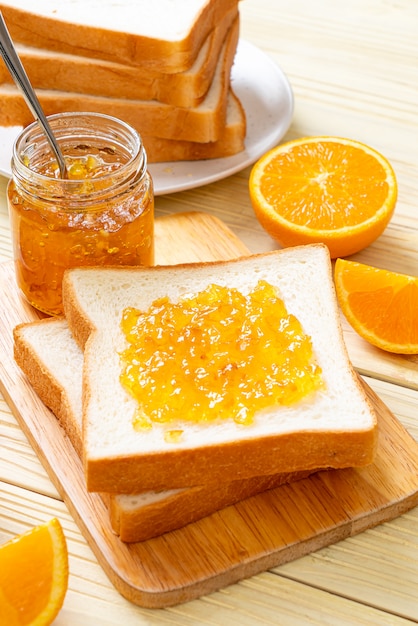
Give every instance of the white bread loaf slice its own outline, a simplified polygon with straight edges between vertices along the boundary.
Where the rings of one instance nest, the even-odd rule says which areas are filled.
[[[230,74],[237,47],[239,31],[239,22],[237,18],[227,33],[212,83],[204,99],[197,107],[185,108],[152,100],[131,100],[123,98],[108,98],[71,92],[62,92],[54,90],[37,90],[38,97],[45,114],[50,115],[70,111],[103,113],[123,120],[132,126],[141,134],[175,140],[182,140],[206,143],[216,141],[221,138],[226,119],[227,101],[230,85]],[[13,125],[25,126],[34,120],[17,86],[2,84],[0,88],[0,125],[8,126]]]
[[[122,98],[142,100],[154,100],[181,107],[196,107],[204,98],[212,82],[226,33],[237,16],[236,10],[229,11],[207,37],[192,67],[187,71],[171,74],[140,68],[134,66],[36,48],[23,45],[16,45],[17,51],[32,84],[37,89],[54,90],[87,94],[115,98]],[[0,59],[0,83],[12,84],[13,80],[3,61]]]
[[[123,0],[117,3],[110,0],[73,0],[69,2],[55,2],[51,0],[1,0],[0,7],[12,37],[17,42],[31,46],[95,58],[153,68],[157,71],[173,73],[185,71],[192,66],[205,39],[228,11],[238,8],[238,0],[183,0],[180,4],[171,0]]]
[[[109,509],[110,521],[114,532],[125,542],[143,541],[181,527],[238,501],[269,489],[306,477],[306,473],[265,476],[213,485],[156,492],[152,491],[129,495],[113,495],[101,494]],[[57,417],[79,455],[82,456],[82,381],[83,353],[74,340],[65,318],[46,318],[39,321],[19,325],[14,330],[14,352],[16,361],[41,399]]]
[[[217,141],[204,143],[178,140],[174,140],[142,135],[142,140],[147,153],[147,158],[149,163],[188,161],[221,158],[234,155],[244,150],[246,133],[246,115],[241,103],[230,88],[227,105],[226,123],[221,136]]]
[[[125,493],[139,492],[148,489],[168,489],[269,474],[366,465],[373,461],[377,439],[377,422],[375,413],[363,391],[349,361],[342,336],[328,250],[325,246],[318,244],[287,249],[223,262],[147,268],[76,268],[65,273],[63,284],[63,298],[65,315],[74,337],[84,349],[84,369],[83,432],[85,469],[88,490]],[[186,294],[196,294],[212,284],[236,288],[244,294],[255,287],[261,279],[276,287],[289,312],[296,316],[311,339],[316,360],[322,371],[325,389],[292,406],[273,406],[256,414],[253,425],[241,426],[230,420],[202,423],[170,422],[169,429],[182,429],[183,435],[178,441],[166,442],[164,425],[155,424],[148,430],[135,430],[132,424],[136,403],[119,382],[121,367],[119,354],[126,344],[120,325],[123,310],[131,305],[145,311],[158,296],[168,297],[173,303]]]

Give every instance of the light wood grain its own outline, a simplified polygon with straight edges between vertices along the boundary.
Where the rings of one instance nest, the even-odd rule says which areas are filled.
[[[405,626],[411,622],[372,607],[330,594],[314,584],[309,586],[297,581],[269,572],[264,573],[183,605],[163,609],[151,610],[136,606],[123,598],[114,588],[100,567],[88,545],[79,534],[77,526],[62,503],[36,495],[29,507],[26,491],[9,485],[2,485],[4,511],[2,517],[4,539],[11,537],[17,532],[22,532],[50,517],[57,516],[62,523],[71,555],[71,568],[70,585],[63,608],[53,626],[112,626],[119,624],[126,626],[194,626],[198,625],[211,626],[252,626],[260,624],[264,626],[293,626],[300,623],[301,614],[308,616],[312,624],[322,625],[327,623],[348,626],[354,624],[392,626]],[[306,558],[299,561],[301,571],[310,567]],[[92,604],[95,608],[95,622],[90,618]]]
[[[0,542],[56,514],[63,522],[71,554],[70,588],[63,614],[59,618],[57,624],[63,626],[118,623],[117,616],[123,617],[127,626],[141,624],[226,624],[258,624],[258,611],[267,625],[277,623],[277,616],[283,617],[283,624],[327,623],[366,624],[404,624],[413,622],[398,619],[394,615],[404,615],[415,623],[418,619],[416,592],[418,585],[418,507],[389,523],[384,524],[275,569],[275,576],[258,575],[245,582],[232,585],[222,591],[174,608],[148,611],[135,606],[123,599],[110,583],[84,539],[80,536],[76,525],[64,504],[3,482],[0,486]],[[411,431],[418,428],[415,421],[418,393],[383,382],[367,379],[368,383]],[[26,447],[26,453],[22,459],[16,454],[14,469],[16,476],[23,469],[32,450],[27,441],[24,446],[22,435],[22,448]],[[3,430],[4,440],[10,436],[12,446],[16,431],[20,430],[13,416],[9,414],[5,426],[10,425],[10,431]],[[36,457],[33,462],[38,464],[38,474],[44,474],[44,482],[49,482],[46,474]],[[377,604],[390,615],[376,612],[369,605]],[[300,586],[288,586],[286,578],[300,582]],[[312,604],[312,611],[306,619],[301,617]],[[292,602],[293,593],[298,599],[298,606]],[[88,615],[94,615],[97,622],[90,621]],[[349,602],[347,598],[356,599],[360,604]],[[322,592],[328,588],[331,593]]]
[[[418,604],[416,600],[418,552],[418,508],[392,521],[292,562],[211,595],[174,608],[149,611],[128,603],[110,584],[62,503],[50,497],[39,498],[36,489],[58,495],[4,402],[0,406],[1,449],[0,470],[6,473],[6,483],[0,484],[0,541],[58,512],[63,519],[70,542],[71,576],[65,607],[56,621],[57,626],[94,626],[98,624],[155,625],[268,625],[381,624],[404,625],[418,622]],[[418,4],[410,0],[354,0],[348,3],[272,0],[244,0],[240,3],[241,36],[263,49],[287,73],[295,95],[295,115],[286,138],[325,134],[348,136],[371,144],[391,160],[398,178],[399,196],[394,218],[382,237],[354,258],[359,261],[418,276],[418,178],[417,173],[418,83],[416,79],[418,51]],[[255,221],[248,195],[249,167],[235,175],[202,188],[156,198],[157,216],[200,210],[222,219],[253,253],[278,247]],[[398,385],[386,381],[396,380],[396,362],[382,374],[379,359],[367,366],[368,382],[413,435],[418,436],[418,393],[409,379],[404,387],[401,375]],[[0,179],[0,261],[12,258],[4,191],[6,179]],[[5,508],[8,491],[21,476],[28,489],[17,488],[19,495]],[[356,365],[362,367],[361,352]]]
[[[178,530],[139,544],[123,544],[112,532],[107,510],[98,495],[86,493],[82,464],[70,442],[54,417],[42,404],[14,362],[12,330],[18,323],[36,318],[37,314],[20,297],[15,286],[13,264],[9,262],[0,266],[0,317],[1,389],[20,424],[109,578],[124,597],[141,606],[160,607],[181,603],[343,539],[403,513],[418,503],[418,445],[370,389],[365,387],[379,415],[379,445],[377,459],[373,465],[363,469],[325,472],[253,497]],[[191,213],[157,219],[157,249],[163,250],[166,262],[178,263],[189,254],[188,260],[216,259],[245,253],[245,248],[218,219],[199,213]]]
[[[418,355],[400,355],[387,352],[373,346],[361,338],[352,328],[345,319],[341,316],[344,337],[351,361],[358,372],[364,375],[373,377],[391,382],[417,390],[418,388]]]

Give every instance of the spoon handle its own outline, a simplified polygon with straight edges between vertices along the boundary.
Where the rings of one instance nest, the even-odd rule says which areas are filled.
[[[60,172],[62,178],[67,178],[67,171],[64,158],[34,90],[29,80],[25,70],[16,51],[0,10],[0,53],[15,83],[22,93],[29,108],[45,133],[51,148],[57,160]]]

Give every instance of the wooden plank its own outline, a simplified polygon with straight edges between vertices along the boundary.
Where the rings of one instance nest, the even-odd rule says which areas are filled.
[[[335,574],[336,580],[342,582],[346,557],[340,549],[341,560],[331,559],[336,547],[319,552],[318,557],[323,556],[316,568],[311,567],[312,557],[306,557],[293,563],[293,571],[287,573],[286,566],[275,572],[266,572],[180,606],[150,610],[136,606],[124,599],[114,588],[97,562],[90,548],[77,531],[77,526],[62,503],[35,493],[29,493],[14,486],[0,483],[1,500],[0,517],[0,542],[7,539],[55,516],[61,521],[71,554],[69,588],[63,607],[53,626],[89,626],[93,625],[112,626],[119,624],[126,626],[201,626],[253,626],[258,623],[267,626],[293,626],[297,624],[336,624],[344,626],[379,624],[379,626],[406,626],[412,622],[372,607],[376,591],[362,604],[346,598],[348,590],[343,583],[335,595],[324,590],[323,572],[327,582]],[[390,571],[388,566],[383,563],[373,571],[366,566],[364,578],[369,575],[370,584],[384,592],[383,586]],[[310,569],[314,571],[309,585],[299,582],[294,575],[295,570],[302,575]],[[370,535],[369,531],[358,537],[359,541]],[[357,552],[350,551],[354,561]],[[338,545],[347,546],[347,540]],[[377,558],[382,552],[377,550]],[[279,574],[283,571],[287,578]]]
[[[39,460],[34,454],[24,433],[16,421],[4,399],[0,395],[0,437],[1,443],[0,466],[0,474],[1,480],[8,482],[32,491],[37,491],[41,493],[55,498],[59,498],[59,494],[53,486]]]
[[[291,562],[274,571],[299,582],[308,582],[320,581],[320,587],[337,594],[343,593],[345,598],[353,598],[362,603],[380,607],[389,612],[418,622],[418,607],[416,591],[418,587],[418,538],[416,532],[418,521],[418,509],[416,508],[388,524],[384,524],[318,552],[296,562]]]
[[[398,385],[407,387],[411,389],[418,390],[418,355],[409,355],[393,354],[382,350],[368,343],[358,335],[341,314],[341,319],[345,341],[350,358],[356,370],[362,375],[369,376],[385,381],[394,383]]]
[[[1,379],[3,392],[15,415],[106,573],[120,593],[133,602],[148,607],[162,607],[184,602],[276,565],[284,563],[401,514],[418,503],[418,445],[367,385],[366,390],[376,407],[380,421],[380,439],[377,461],[365,469],[322,473],[305,480],[256,496],[180,530],[140,544],[124,545],[112,534],[106,509],[97,495],[86,493],[81,462],[53,416],[38,399],[14,362],[12,351],[12,329],[18,322],[33,319],[34,311],[20,299],[15,288],[12,263],[1,265],[0,322]],[[164,255],[170,254],[172,263],[182,260],[188,235],[197,253],[234,256],[234,237],[219,221],[206,215],[194,213],[186,216],[173,216],[157,221],[158,240],[166,244]],[[235,255],[246,252],[238,242]],[[165,233],[170,233],[170,247]]]

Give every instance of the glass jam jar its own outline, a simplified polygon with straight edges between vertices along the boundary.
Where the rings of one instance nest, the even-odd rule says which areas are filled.
[[[8,201],[17,283],[27,300],[37,309],[51,315],[62,314],[61,286],[64,270],[77,266],[126,265],[152,265],[154,261],[154,199],[152,179],[147,169],[146,154],[140,137],[134,129],[118,119],[96,113],[66,113],[47,117],[63,153],[68,171],[68,178],[62,179],[54,156],[37,122],[24,129],[14,143],[12,161],[12,177],[8,186]]]

